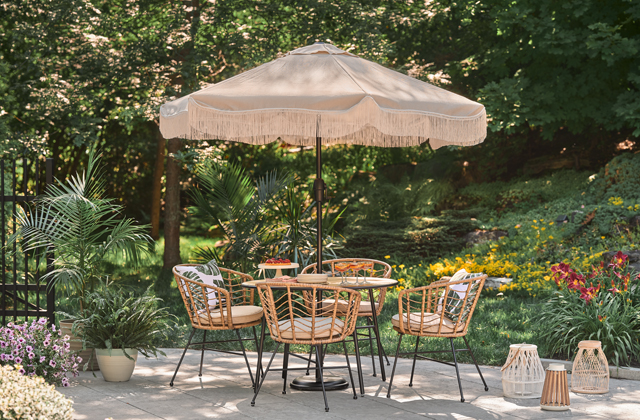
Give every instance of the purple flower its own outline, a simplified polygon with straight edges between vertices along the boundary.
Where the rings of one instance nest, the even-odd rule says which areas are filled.
[[[25,373],[25,370],[22,368],[17,371],[22,375],[26,374]]]
[[[22,345],[21,344],[17,344],[16,347],[17,350],[21,350],[22,349]]]
[[[68,343],[64,343],[64,346],[65,350],[69,350],[70,348],[70,344]]]
[[[82,358],[78,356],[76,359],[77,364],[78,363],[81,363],[83,359]]]
[[[6,359],[6,355],[4,354],[0,354],[0,361],[5,361]]]
[[[6,360],[12,361],[14,358],[15,357],[11,354],[7,354],[9,355],[6,355]]]
[[[49,365],[52,367],[56,367],[56,362],[54,360],[50,360]]]
[[[47,347],[49,346],[50,342],[48,339],[45,339],[43,343],[44,346]]]
[[[45,356],[41,356],[39,360],[40,363],[43,363],[46,359],[46,357]]]
[[[69,387],[69,383],[67,382],[63,382],[62,385],[64,387]]]
[[[19,343],[24,343],[25,341],[25,339],[21,337],[19,337],[18,340]]]
[[[29,345],[28,344],[25,348],[27,352],[31,352],[33,351],[33,347]]]
[[[19,349],[14,349],[12,352],[13,355],[18,355],[19,353]]]
[[[59,346],[54,344],[52,347],[52,348],[54,351],[58,351],[60,347]]]
[[[3,341],[0,341],[0,348],[5,348],[7,347],[7,343]]]
[[[33,359],[35,355],[33,352],[32,352],[28,353],[28,355],[29,359]]]
[[[56,328],[54,324],[52,327],[52,331],[55,332],[56,330]]]
[[[18,357],[14,357],[16,358],[14,359],[17,364],[20,364],[22,362],[22,358]]]
[[[40,318],[37,322],[41,325],[45,325],[47,323],[47,319],[45,318]]]

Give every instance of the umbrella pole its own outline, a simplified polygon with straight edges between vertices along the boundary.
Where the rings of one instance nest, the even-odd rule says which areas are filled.
[[[317,174],[314,183],[315,198],[317,209],[317,272],[322,274],[322,206],[324,199],[325,184],[322,178],[322,165],[321,142],[321,137],[316,137],[316,170]]]

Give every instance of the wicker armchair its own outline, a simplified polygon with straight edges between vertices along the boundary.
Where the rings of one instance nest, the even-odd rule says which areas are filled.
[[[174,267],[173,271],[174,277],[188,313],[192,326],[192,330],[170,384],[172,386],[187,350],[190,346],[199,346],[202,352],[201,356],[199,376],[202,376],[202,369],[205,350],[220,351],[213,348],[207,348],[206,345],[232,341],[240,344],[242,352],[223,350],[226,354],[243,355],[254,387],[255,383],[243,342],[253,340],[257,348],[258,343],[255,326],[261,323],[263,312],[261,307],[253,305],[254,297],[254,291],[240,287],[243,282],[253,280],[251,276],[230,269],[219,268],[223,277],[224,287],[205,284],[189,279],[178,273],[176,267],[193,266],[189,264]],[[237,340],[206,341],[207,331],[219,331],[222,330],[235,331]],[[239,329],[253,327],[253,338],[242,338]],[[196,330],[203,330],[203,341],[191,343]]]
[[[398,305],[399,313],[393,316],[392,321],[393,328],[400,334],[394,364],[388,388],[387,398],[390,398],[392,384],[399,355],[413,355],[413,363],[409,385],[412,386],[416,360],[421,359],[434,361],[455,367],[460,391],[461,401],[464,402],[464,398],[459,373],[456,352],[469,351],[487,392],[488,387],[474,357],[466,338],[467,330],[487,276],[480,274],[469,274],[466,279],[455,281],[441,280],[426,286],[412,289],[402,290],[398,297]],[[454,363],[445,362],[422,356],[429,353],[442,353],[442,351],[418,351],[420,337],[449,338],[453,355]],[[416,336],[416,345],[413,353],[399,353],[402,339],[405,334]],[[458,337],[462,337],[467,349],[456,349],[453,340]]]
[[[358,316],[367,318],[367,322],[366,326],[357,326],[356,330],[368,329],[367,334],[358,333],[357,336],[364,336],[368,338],[370,346],[373,371],[373,377],[377,376],[375,362],[375,355],[373,339],[374,330],[372,324],[373,307],[375,307],[377,317],[380,314],[385,300],[387,288],[373,290],[375,303],[372,305],[369,293],[362,293],[363,298],[358,311]],[[343,259],[323,260],[323,273],[330,273],[335,277],[341,276],[335,269],[336,263],[345,262],[366,262],[374,264],[372,273],[367,275],[371,277],[387,278],[391,278],[392,267],[385,262],[373,259],[359,258],[345,258]],[[317,273],[317,262],[305,267],[300,274],[313,273]],[[387,364],[390,365],[388,358],[383,348],[382,352]],[[358,337],[354,334],[354,340],[357,346]],[[358,363],[360,363],[359,356]]]
[[[348,369],[353,390],[354,399],[357,397],[351,369],[344,340],[354,332],[361,296],[357,291],[333,286],[292,284],[288,283],[265,283],[256,285],[265,313],[265,320],[272,339],[277,345],[257,386],[251,405],[253,406],[263,383],[269,371],[281,371],[284,381],[282,393],[286,394],[287,372],[308,369],[304,367],[294,368],[289,367],[289,354],[305,360],[305,357],[290,352],[290,344],[309,345],[316,349],[316,377],[321,384],[325,403],[325,410],[329,411],[325,386],[323,380],[323,371],[329,369]],[[320,346],[326,344],[343,342],[347,365],[326,367],[320,354]],[[282,369],[272,369],[271,366],[279,347],[284,342],[284,356]],[[346,311],[339,311],[339,301],[346,302]],[[261,371],[261,357],[257,371]],[[327,304],[328,300],[334,303]]]

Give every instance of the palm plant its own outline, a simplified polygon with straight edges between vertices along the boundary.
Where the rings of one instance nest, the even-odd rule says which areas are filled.
[[[285,190],[283,201],[276,203],[278,213],[282,229],[284,233],[279,243],[278,255],[283,254],[289,254],[291,259],[295,262],[300,262],[302,266],[308,265],[316,254],[317,242],[317,230],[315,219],[311,219],[311,213],[315,205],[314,201],[305,207],[305,202],[301,195],[290,186]],[[347,207],[332,215],[327,209],[323,217],[323,251],[330,259],[338,258],[336,251],[340,245],[331,235],[336,223]]]
[[[43,255],[53,251],[54,259],[54,269],[44,275],[45,279],[52,279],[51,286],[61,286],[68,294],[79,298],[81,313],[83,309],[83,299],[87,290],[92,290],[98,281],[106,275],[101,271],[103,261],[109,256],[120,255],[135,267],[138,263],[141,255],[147,253],[152,240],[146,233],[147,227],[136,225],[134,219],[121,217],[124,208],[105,196],[105,186],[104,173],[99,167],[100,155],[91,150],[86,171],[72,176],[64,183],[56,179],[56,184],[49,186],[44,196],[36,200],[35,209],[29,213],[22,207],[17,216],[17,231],[10,239],[10,243],[21,239],[21,246],[24,251],[32,251]]]
[[[289,174],[279,174],[276,170],[259,179],[255,185],[242,167],[233,163],[222,164],[208,159],[196,167],[196,177],[199,187],[192,190],[190,194],[195,204],[190,210],[194,215],[212,221],[220,227],[229,241],[224,253],[224,261],[244,272],[253,266],[263,255],[267,255],[274,246],[276,236],[268,210],[273,201],[292,180]],[[217,259],[220,263],[220,257],[213,248],[198,248],[195,252],[199,260]]]

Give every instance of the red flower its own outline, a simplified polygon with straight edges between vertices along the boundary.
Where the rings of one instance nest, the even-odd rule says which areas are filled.
[[[599,283],[597,287],[590,286],[592,287],[586,288],[584,287],[580,288],[581,295],[580,298],[584,300],[588,304],[595,296],[598,292],[600,288],[600,284]]]
[[[620,268],[624,267],[626,264],[627,259],[628,261],[628,256],[622,253],[622,251],[618,251],[614,257],[612,259],[611,264],[609,264],[609,267]]]
[[[569,280],[567,282],[568,286],[566,286],[570,289],[579,289],[585,284],[585,280],[583,276],[582,275],[578,275],[574,272],[571,272],[569,276]]]

